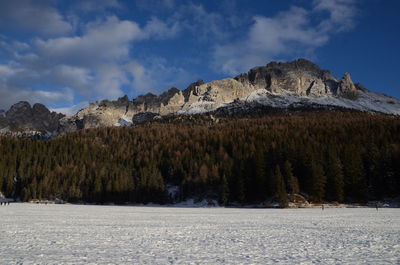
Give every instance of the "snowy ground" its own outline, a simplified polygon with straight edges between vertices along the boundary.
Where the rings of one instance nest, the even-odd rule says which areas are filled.
[[[400,264],[400,209],[379,209],[378,213],[374,208],[353,209],[277,209],[180,208],[64,205],[12,204],[0,207],[0,264],[59,264],[64,263],[77,264],[81,263],[114,264],[288,264]]]

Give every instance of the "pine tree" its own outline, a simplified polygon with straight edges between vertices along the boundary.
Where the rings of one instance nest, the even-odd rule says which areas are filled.
[[[254,193],[257,196],[254,196],[255,201],[260,201],[265,199],[265,188],[267,184],[266,167],[266,159],[264,153],[259,145],[257,145],[257,147],[253,162],[254,167],[253,168],[254,172],[253,185],[252,184]]]
[[[344,179],[342,166],[340,161],[335,154],[331,153],[330,153],[328,157],[328,161],[327,162],[328,164],[326,172],[327,180],[327,199],[331,201],[343,202],[344,198]]]
[[[225,176],[226,175],[222,175],[220,182],[219,195],[219,200],[222,205],[227,205],[229,198],[229,188],[227,180]]]
[[[103,191],[102,182],[99,175],[96,175],[94,179],[93,188],[93,198],[95,202],[103,202]]]
[[[288,199],[287,195],[286,190],[284,179],[281,172],[280,167],[278,164],[275,168],[273,175],[275,191],[274,189],[274,196],[282,207],[287,207],[288,205]]]
[[[282,170],[282,174],[285,180],[287,193],[292,194],[298,194],[299,192],[300,191],[298,182],[297,177],[294,176],[292,167],[291,163],[287,160],[286,160],[283,166]]]
[[[345,194],[353,200],[360,201],[365,201],[367,198],[367,187],[365,182],[363,165],[361,156],[359,150],[353,145],[349,145],[351,146],[346,146],[345,153],[344,151],[343,165],[345,181],[346,191],[345,189]]]
[[[313,200],[319,202],[323,201],[325,195],[325,191],[326,177],[322,166],[318,163],[314,161],[312,161],[311,166],[311,186],[312,184],[311,195]]]

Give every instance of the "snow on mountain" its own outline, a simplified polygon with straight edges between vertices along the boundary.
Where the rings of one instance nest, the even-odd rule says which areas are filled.
[[[315,104],[327,106],[331,106],[370,112],[378,112],[388,114],[400,115],[400,101],[392,97],[380,94],[370,91],[360,91],[358,98],[353,100],[351,99],[344,98],[328,95],[320,97],[298,96],[295,94],[291,93],[277,94],[261,89],[255,91],[248,96],[245,100],[247,103],[256,102],[262,105],[280,108],[285,108],[290,106]]]

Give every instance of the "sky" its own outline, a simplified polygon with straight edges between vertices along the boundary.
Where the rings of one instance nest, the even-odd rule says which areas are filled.
[[[306,58],[318,64],[321,68],[331,70],[334,76],[341,78],[346,71],[351,74],[353,81],[362,83],[368,89],[400,98],[398,79],[400,75],[400,20],[398,15],[400,1],[394,0],[225,0],[186,1],[182,0],[136,0],[132,1],[116,0],[0,0],[0,109],[7,109],[16,102],[23,100],[33,103],[41,103],[56,111],[71,114],[92,102],[103,99],[113,100],[126,94],[131,98],[149,92],[158,94],[172,87],[183,89],[198,79],[209,81],[235,76],[256,66],[265,65],[271,61],[288,61],[300,58]]]

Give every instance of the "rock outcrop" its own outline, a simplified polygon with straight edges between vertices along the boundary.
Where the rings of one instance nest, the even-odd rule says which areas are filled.
[[[6,127],[8,124],[8,122],[6,118],[6,114],[4,110],[0,110],[0,129]]]
[[[81,129],[116,126],[129,126],[133,124],[137,124],[138,120],[143,121],[145,117],[152,117],[160,115],[165,115],[178,112],[185,103],[183,92],[175,88],[171,88],[171,89],[163,93],[158,96],[151,93],[139,96],[131,101],[125,96],[115,101],[104,100],[102,101],[90,104],[87,108],[81,110],[76,114],[70,117],[66,117],[60,121],[61,125],[60,133],[65,133]]]
[[[356,99],[358,96],[359,95],[357,87],[356,87],[351,79],[350,75],[349,73],[345,73],[343,77],[338,86],[336,94],[342,96],[342,97],[346,97],[352,99]]]
[[[59,113],[51,112],[42,104],[37,103],[32,106],[26,101],[21,101],[11,106],[11,108],[7,111],[0,111],[0,131],[2,135],[43,135],[50,134],[58,132],[60,119],[64,117],[64,115]]]
[[[295,61],[284,63],[272,62],[263,67],[257,67],[253,68],[247,73],[238,75],[235,79],[244,84],[252,86],[256,89],[265,89],[273,93],[286,93],[284,92],[294,93],[299,96],[313,96],[318,97],[326,95],[333,95],[338,85],[339,81],[331,75],[328,70],[323,70],[313,63],[304,59],[299,59]]]

